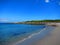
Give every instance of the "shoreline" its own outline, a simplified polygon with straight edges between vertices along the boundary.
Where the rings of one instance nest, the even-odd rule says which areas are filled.
[[[56,28],[50,32],[50,34],[46,36],[46,37],[41,40],[39,40],[35,42],[34,42],[30,45],[60,45],[60,23],[56,23]]]
[[[50,26],[48,28],[47,27],[41,30],[43,30],[37,33],[31,34],[30,36],[28,36],[28,38],[25,38],[22,41],[18,41],[18,42],[12,45],[27,45],[27,43],[31,43],[34,42],[33,39],[39,38],[39,39],[47,35],[46,35],[48,32],[50,32],[53,26],[50,27]],[[44,32],[45,30],[47,30],[45,33],[46,33],[46,34],[45,34],[42,36],[42,32]],[[50,28],[50,30],[48,30]],[[41,35],[42,37],[40,37]],[[46,32],[47,32],[47,33]],[[41,34],[40,33],[41,33]],[[39,36],[40,35],[40,36]],[[36,38],[35,37],[36,37]],[[39,37],[40,37],[40,38]],[[31,42],[32,41],[32,42]]]
[[[19,36],[16,38],[14,38],[14,37],[10,39],[3,41],[0,42],[1,45],[11,45],[19,41],[25,40],[27,39],[23,39],[28,37],[24,36],[22,38]],[[37,32],[35,32],[31,33],[33,32],[30,33],[33,35],[35,34],[32,34]],[[42,27],[41,31],[43,29]],[[45,26],[44,27],[45,29]],[[37,29],[37,31],[38,31],[38,30]],[[28,36],[29,36],[29,35],[28,34]],[[30,34],[30,36],[31,36],[31,35]]]
[[[22,40],[19,39],[19,41],[15,41],[15,42],[9,42],[8,44],[5,45],[27,45],[27,43],[29,43],[28,45],[31,43],[31,45],[34,44],[32,42],[38,41],[40,39],[40,40],[46,37],[48,33],[50,33],[51,30],[53,30],[55,27],[50,25],[50,26],[48,24],[47,27],[45,27],[45,28],[41,29],[42,31],[30,35],[30,36],[27,37],[27,38],[25,38]],[[46,33],[44,34],[44,33]],[[36,40],[34,41],[34,40]],[[54,28],[53,27],[54,27]],[[42,32],[43,32],[43,33]],[[41,34],[40,34],[41,33]],[[42,35],[43,34],[43,35]],[[42,37],[41,36],[42,36]],[[37,38],[38,38],[38,39]],[[18,39],[17,40],[18,40]],[[36,39],[37,39],[37,40]]]

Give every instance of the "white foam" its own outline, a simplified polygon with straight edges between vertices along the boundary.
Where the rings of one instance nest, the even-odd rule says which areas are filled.
[[[33,37],[34,36],[39,34],[45,30],[46,30],[47,27],[45,27],[45,28],[37,33],[34,33],[29,36],[28,37],[23,39],[24,40],[21,40],[14,44],[12,45],[16,45],[23,42],[24,41]]]

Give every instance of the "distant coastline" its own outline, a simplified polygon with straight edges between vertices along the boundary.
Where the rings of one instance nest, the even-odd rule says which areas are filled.
[[[19,22],[14,22],[11,24],[25,24],[36,25],[44,25],[54,23],[60,23],[60,20],[31,20],[33,21],[29,21]]]
[[[6,24],[25,24],[36,25],[45,25],[53,23],[60,23],[60,19],[58,20],[34,20],[21,22],[6,22]]]

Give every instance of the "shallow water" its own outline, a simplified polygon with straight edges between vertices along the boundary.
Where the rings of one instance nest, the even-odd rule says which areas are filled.
[[[33,37],[31,34],[28,38],[24,38],[27,39],[22,42],[20,41],[16,43],[13,44],[15,45],[38,45],[35,43],[41,40],[47,36],[50,36],[51,35],[51,31],[56,28],[52,26],[45,26],[47,27],[38,32],[33,34]]]
[[[31,32],[39,31],[41,31],[39,30],[45,28],[45,25],[32,25],[20,24],[11,24],[1,23],[0,26],[0,41],[4,41],[9,39],[13,37],[18,37],[18,36],[22,37],[23,34],[23,36],[33,33]]]

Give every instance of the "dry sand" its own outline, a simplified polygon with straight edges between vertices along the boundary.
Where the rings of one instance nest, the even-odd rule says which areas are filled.
[[[52,31],[51,31],[50,35],[47,36],[43,39],[38,41],[31,45],[60,45],[60,23],[56,23],[56,25],[59,25]]]

